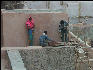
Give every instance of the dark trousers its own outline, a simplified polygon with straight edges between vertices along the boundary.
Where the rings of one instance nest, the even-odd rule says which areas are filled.
[[[68,42],[68,31],[61,31],[61,35],[63,36],[61,36],[62,42]]]
[[[44,47],[49,45],[47,44],[49,43],[40,43],[40,46]]]

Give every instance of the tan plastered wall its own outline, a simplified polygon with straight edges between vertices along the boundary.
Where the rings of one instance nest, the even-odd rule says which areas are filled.
[[[3,19],[2,21],[3,16],[2,18],[2,11],[1,13],[1,48],[3,45],[3,21],[2,23]]]
[[[39,38],[43,31],[46,30],[48,31],[48,34],[49,38],[50,38],[56,41],[61,41],[60,38],[60,36],[58,32],[58,27],[60,20],[63,20],[61,19],[68,21],[68,15],[64,13],[34,13],[28,14],[22,13],[8,12],[10,13],[4,12],[3,13],[3,46],[5,47],[9,47],[7,46],[12,47],[22,47],[27,46],[27,41],[28,37],[26,29],[25,24],[29,16],[32,16],[33,20],[34,18],[35,25],[34,40],[33,45],[35,46],[39,45]]]

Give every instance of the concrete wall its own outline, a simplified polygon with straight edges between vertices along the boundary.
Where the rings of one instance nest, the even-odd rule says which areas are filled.
[[[23,60],[24,64],[27,69],[28,70],[75,70],[75,48],[74,47],[70,47],[64,46],[66,47],[54,47],[56,48],[52,47],[39,48],[24,50],[20,49],[19,51]]]
[[[38,1],[38,4],[37,1],[25,1],[24,4],[24,9],[31,9],[33,8],[38,9],[42,9],[40,8],[45,9],[46,7],[46,1]],[[41,6],[41,4],[42,4],[42,5]]]
[[[60,5],[60,2],[62,1],[24,1],[24,9],[64,9],[64,7]]]
[[[63,20],[61,19],[68,21],[68,15],[64,13],[48,13],[50,12],[46,13],[48,12],[44,13],[36,13],[26,14],[22,13],[8,12],[10,13],[6,12],[3,12],[3,38],[4,36],[3,42],[3,46],[7,46],[5,47],[9,46],[12,47],[16,46],[17,47],[26,46],[27,44],[27,40],[28,36],[27,38],[27,33],[26,29],[25,24],[29,16],[31,15],[35,22],[35,26],[34,39],[34,45],[39,45],[39,38],[43,31],[46,30],[48,31],[48,36],[52,39],[56,41],[61,41],[59,36],[58,33],[58,27],[60,20]]]
[[[93,16],[93,12],[92,14],[93,8],[93,2],[81,2],[81,8],[80,13],[81,11],[81,16]]]
[[[28,5],[26,7],[28,7],[28,10],[30,6],[32,10],[33,9],[47,9],[54,10],[54,9],[66,12],[70,18],[70,24],[74,24],[79,23],[79,19],[75,17],[78,16],[79,16],[79,11],[80,13],[80,16],[92,16],[93,17],[93,12],[92,14],[93,8],[93,1],[29,1],[31,2],[25,1],[24,0],[24,6],[25,4]],[[89,18],[88,19],[88,24],[93,24],[92,22],[93,22],[93,20],[92,20],[93,18]],[[85,21],[85,19],[81,18],[80,17],[80,22]],[[80,4],[80,12],[79,10],[79,2]],[[63,5],[60,4],[63,2]],[[26,9],[25,6],[24,7],[24,9]],[[26,2],[28,3],[26,3],[25,2]]]
[[[81,8],[80,13],[81,11],[81,16],[93,16],[92,10],[93,12],[93,6],[92,8],[93,4],[93,1],[28,1],[24,1],[24,9],[28,8],[28,9],[32,8],[30,9],[52,9],[50,10],[55,9],[66,10],[66,11],[69,15],[69,16],[73,17],[71,16],[75,17],[73,16],[78,16],[79,14],[79,2],[81,4]],[[61,3],[63,2],[63,6]],[[91,8],[90,9],[90,7],[91,7]]]
[[[69,17],[75,17],[79,15],[79,10],[78,12],[79,8],[79,3],[68,3],[68,7],[66,7],[66,12],[68,13]]]

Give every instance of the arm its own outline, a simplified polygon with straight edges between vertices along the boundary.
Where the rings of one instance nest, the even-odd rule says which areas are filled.
[[[46,39],[50,41],[54,41],[52,40],[47,36],[46,35]]]
[[[33,32],[35,27],[34,23],[33,18],[31,22],[32,26],[32,27]]]
[[[58,31],[61,32],[61,25],[59,25],[59,27]]]
[[[27,23],[26,25],[28,30],[29,28],[30,30],[30,25],[29,27]]]
[[[31,21],[31,22],[33,26],[31,27],[34,28],[35,27],[33,18]]]

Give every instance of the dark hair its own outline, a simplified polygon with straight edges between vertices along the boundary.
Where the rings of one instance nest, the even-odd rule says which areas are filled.
[[[29,19],[30,20],[32,20],[31,16]]]
[[[47,34],[47,31],[44,31],[45,34]]]
[[[62,20],[61,19],[60,24],[64,24],[64,21]]]

